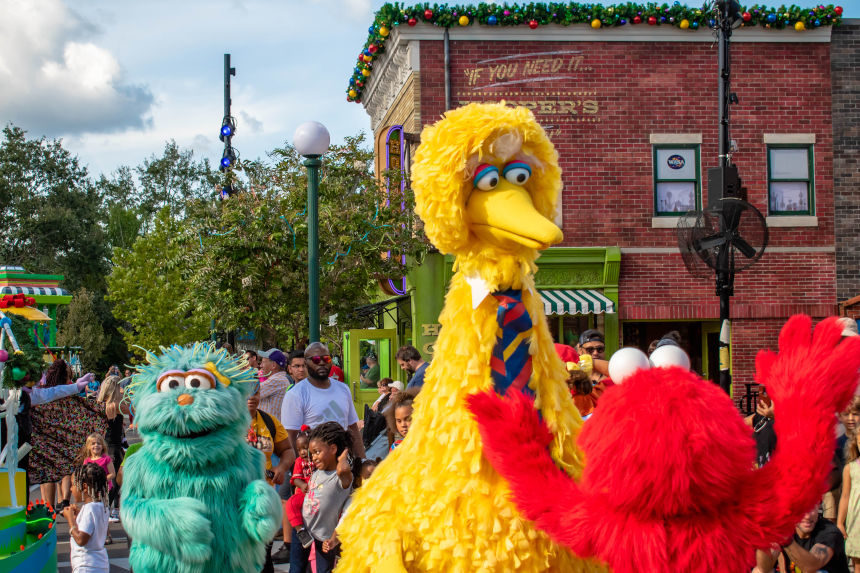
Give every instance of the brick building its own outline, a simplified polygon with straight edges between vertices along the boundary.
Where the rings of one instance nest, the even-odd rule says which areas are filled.
[[[421,23],[394,29],[360,97],[373,123],[378,169],[402,164],[408,169],[409,154],[423,125],[435,122],[446,109],[446,92],[453,107],[476,101],[504,101],[531,108],[560,153],[564,184],[560,222],[566,239],[542,257],[536,283],[545,290],[551,330],[565,341],[593,324],[606,331],[608,350],[624,345],[646,346],[669,329],[679,329],[697,370],[712,378],[716,377],[719,305],[713,279],[696,279],[687,272],[679,252],[676,226],[681,213],[707,205],[707,169],[718,165],[717,48],[711,31],[640,25],[594,30],[587,25],[498,28],[481,25],[450,29],[447,50],[442,28]],[[732,90],[740,100],[731,110],[731,137],[738,145],[733,157],[748,190],[748,200],[764,214],[771,238],[766,253],[756,265],[737,276],[731,308],[733,393],[739,404],[753,380],[754,356],[759,348],[776,347],[777,332],[790,315],[803,312],[818,319],[836,313],[838,302],[860,294],[858,267],[858,114],[856,89],[831,82],[832,77],[857,62],[856,24],[848,20],[842,30],[825,26],[805,31],[740,28],[732,36]],[[434,315],[441,306],[450,265],[433,261],[432,294],[419,266],[396,297],[378,306],[395,305],[406,323],[396,325],[396,336],[432,353]],[[592,293],[605,299],[594,306],[570,301],[573,297]],[[834,151],[835,115],[854,114],[836,133],[840,148]],[[548,303],[569,292],[568,305]],[[836,208],[851,215],[834,221]]]
[[[833,132],[834,136],[834,202],[837,215],[835,223],[837,274],[837,297],[841,313],[860,320],[860,88],[860,74],[857,64],[860,59],[860,20],[846,20],[841,26],[833,30],[831,58]]]

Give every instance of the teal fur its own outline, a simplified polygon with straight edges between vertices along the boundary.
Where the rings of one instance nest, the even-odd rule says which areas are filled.
[[[252,372],[210,344],[198,343],[193,346],[162,348],[160,356],[147,352],[147,364],[139,368],[132,385],[136,422],[144,444],[124,465],[121,512],[124,527],[132,539],[129,562],[136,573],[212,573],[216,571],[254,573],[263,569],[266,545],[273,537],[282,520],[282,505],[275,491],[264,479],[264,455],[245,442],[250,420],[246,401],[257,382]],[[213,389],[179,388],[158,392],[156,386],[157,376],[168,370],[186,371],[204,366],[208,362],[214,363],[218,371],[232,381],[227,387],[219,381]],[[176,401],[180,394],[190,394],[194,399],[192,404],[181,406]],[[201,431],[211,431],[207,436],[181,437]]]

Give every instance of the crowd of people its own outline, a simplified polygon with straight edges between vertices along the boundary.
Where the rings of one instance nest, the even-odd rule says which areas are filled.
[[[275,348],[262,352],[247,349],[242,356],[259,380],[247,403],[251,421],[246,441],[265,455],[265,480],[278,490],[284,504],[283,547],[273,555],[270,542],[264,572],[274,571],[274,563],[289,562],[291,573],[304,573],[312,560],[317,573],[332,571],[340,550],[336,527],[348,509],[351,493],[370,476],[378,463],[405,440],[412,422],[413,403],[422,386],[427,363],[413,346],[401,347],[394,358],[410,376],[408,383],[381,377],[376,357],[370,354],[360,383],[373,385],[380,395],[359,418],[342,370],[324,343],[315,343],[287,353]],[[71,384],[72,370],[64,360],[55,360],[38,385],[23,392],[18,419],[20,444],[30,443],[33,449],[19,462],[30,483],[40,485],[42,497],[69,521],[72,571],[109,571],[105,545],[111,543],[108,524],[119,519],[123,462],[140,443],[128,449],[124,429],[131,416],[124,397],[124,380],[113,367],[99,384],[91,373]],[[829,573],[848,573],[850,560],[854,567],[860,566],[860,397],[856,397],[840,417],[840,427],[829,490],[818,505],[803,517],[790,541],[758,552],[754,573],[825,571]],[[613,384],[608,376],[604,335],[592,328],[582,333],[575,346],[557,344],[555,349],[568,368],[571,397],[585,420],[594,414],[604,391]],[[778,443],[772,420],[779,415],[763,387],[753,414],[746,418],[757,447],[757,465],[767,464]],[[680,335],[674,330],[651,344],[649,353],[665,345],[683,345]],[[857,336],[856,322],[846,320],[843,336]]]

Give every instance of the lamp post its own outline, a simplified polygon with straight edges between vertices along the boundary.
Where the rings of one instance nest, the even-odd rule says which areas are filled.
[[[312,121],[301,124],[295,131],[293,139],[294,146],[298,153],[306,158],[303,164],[308,170],[308,201],[307,205],[308,221],[308,288],[309,342],[318,342],[320,333],[319,320],[319,251],[318,228],[318,204],[319,174],[321,163],[321,157],[329,147],[330,141],[330,135],[325,126],[318,122]]]

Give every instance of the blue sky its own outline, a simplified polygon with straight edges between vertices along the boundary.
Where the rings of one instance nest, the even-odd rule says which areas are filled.
[[[329,127],[334,142],[371,127],[363,106],[345,101],[344,89],[376,9],[383,4],[383,0],[147,0],[0,0],[0,86],[0,119],[28,130],[32,136],[62,137],[65,146],[80,157],[94,175],[112,172],[119,164],[136,165],[146,157],[159,153],[170,138],[216,164],[223,148],[217,137],[223,110],[223,54],[230,52],[238,74],[233,80],[233,113],[239,125],[233,143],[244,158],[255,158],[291,139],[296,126],[309,119],[319,120]],[[860,18],[860,0],[842,1],[845,17]]]

